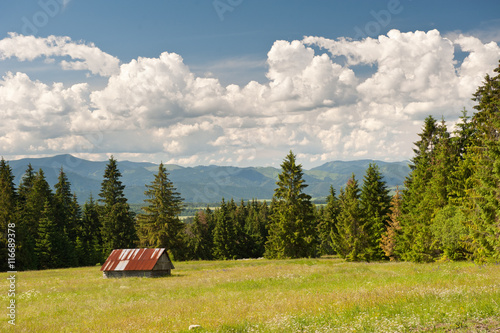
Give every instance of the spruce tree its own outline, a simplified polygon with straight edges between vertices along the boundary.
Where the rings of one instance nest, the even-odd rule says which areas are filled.
[[[76,241],[76,229],[80,211],[76,199],[71,192],[71,185],[67,177],[62,168],[61,167],[57,182],[54,187],[56,191],[54,196],[55,216],[55,221],[60,231],[65,232],[72,244],[74,245]]]
[[[365,229],[365,223],[360,205],[360,196],[358,183],[353,174],[346,184],[346,188],[341,190],[339,197],[339,211],[337,229],[339,234],[331,233],[332,241],[338,253],[348,261],[360,261],[369,260],[365,251],[369,243],[368,233]]]
[[[97,263],[102,263],[105,259],[103,255],[102,246],[101,227],[102,227],[98,211],[99,209],[91,194],[89,198],[85,203],[83,207],[82,217],[77,228],[77,238],[78,248],[77,250],[79,265],[94,265]]]
[[[35,251],[35,245],[37,230],[37,214],[28,206],[28,201],[36,174],[36,173],[30,163],[21,179],[21,181],[18,192],[18,201],[19,223],[16,230],[18,235],[16,242],[16,256],[17,266],[19,270],[36,269],[37,267],[37,257]]]
[[[230,218],[229,209],[223,198],[219,208],[215,214],[215,223],[213,233],[213,258],[222,260],[235,259],[238,257],[238,250],[236,244],[237,233],[232,219]]]
[[[44,208],[41,213],[41,217],[39,222],[35,249],[38,259],[39,268],[44,269],[48,269],[60,267],[61,258],[60,257],[60,246],[58,237],[59,231],[55,222],[53,211],[48,200],[44,203]]]
[[[303,192],[307,186],[303,178],[302,166],[296,163],[296,158],[291,150],[281,165],[282,171],[278,176],[277,187],[273,196],[276,200],[269,227],[269,235],[266,245],[265,257],[270,258],[286,258],[317,257],[317,241],[316,228],[314,214],[314,209],[309,195]]]
[[[138,232],[141,245],[148,247],[162,247],[174,252],[179,248],[182,240],[182,236],[181,232],[184,227],[184,223],[179,219],[179,215],[182,211],[183,207],[183,200],[171,181],[169,180],[167,171],[162,162],[154,179],[150,185],[146,185],[147,190],[145,192],[147,206],[142,207],[144,213],[138,215]]]
[[[265,251],[265,243],[268,237],[268,233],[267,226],[270,214],[268,206],[266,202],[260,203],[256,200],[252,200],[248,208],[248,214],[246,218],[245,225],[245,231],[249,238],[251,244],[250,248],[249,257],[255,258],[259,258],[263,256]]]
[[[21,260],[27,260],[23,264],[23,268],[28,269],[34,269],[38,268],[38,255],[35,247],[39,237],[39,221],[47,205],[52,215],[53,211],[53,194],[49,184],[47,182],[43,170],[39,169],[37,173],[33,175],[32,182],[29,186],[24,187],[25,184],[29,184],[29,182],[23,183],[23,198],[25,199],[24,204],[22,227],[21,229],[23,233],[27,233],[25,239],[23,239],[23,248],[19,250]],[[27,177],[23,178],[23,180],[31,178],[29,167],[27,173]],[[51,219],[54,219],[51,214]]]
[[[187,260],[212,260],[212,237],[211,232],[210,219],[205,211],[198,211],[195,215],[192,223],[186,226],[184,234],[184,241],[188,253],[184,259]]]
[[[365,175],[363,185],[361,190],[360,203],[363,214],[364,222],[364,228],[368,237],[368,242],[367,247],[362,251],[366,252],[366,260],[382,260],[385,256],[384,252],[380,246],[380,241],[388,223],[388,216],[390,209],[391,198],[385,182],[377,165],[373,163],[370,163]]]
[[[498,222],[500,218],[500,139],[499,131],[500,125],[500,61],[498,66],[495,70],[496,76],[486,76],[483,85],[478,88],[473,99],[478,104],[474,107],[477,111],[473,118],[473,122],[476,132],[476,136],[470,153],[468,157],[473,168],[472,182],[473,188],[470,194],[473,204],[472,210],[473,214],[468,226],[469,233],[468,248],[473,254],[473,258],[478,262],[500,259],[500,230]]]
[[[100,210],[101,214],[100,219],[102,222],[102,229],[101,233],[103,244],[104,255],[107,256],[114,249],[135,248],[137,237],[133,212],[131,211],[124,194],[125,187],[120,180],[121,174],[117,166],[117,161],[111,156],[104,172],[104,179],[101,184],[101,190],[99,194],[100,198],[99,200],[103,205]]]
[[[7,271],[8,269],[7,265],[8,261],[8,245],[7,230],[12,229],[15,231],[19,231],[17,227],[18,220],[17,207],[17,193],[15,188],[14,179],[11,168],[2,157],[0,161],[0,227],[2,231],[0,234],[0,271]],[[17,239],[18,235],[14,233]]]
[[[339,211],[339,201],[335,193],[335,189],[330,185],[330,192],[327,198],[327,204],[318,211],[318,215],[317,219],[319,220],[318,227],[319,249],[320,254],[325,255],[331,255],[337,253],[335,246],[332,242],[332,239],[338,238],[338,220],[337,222]]]
[[[439,140],[439,131],[437,122],[431,115],[425,119],[423,131],[419,134],[420,140],[416,142],[415,155],[410,165],[411,171],[405,182],[405,188],[403,192],[403,198],[401,223],[402,231],[397,237],[395,250],[397,255],[403,260],[409,261],[424,262],[433,261],[436,255],[432,249],[433,239],[430,229],[431,222],[434,212],[435,206],[432,201],[431,194],[429,190],[429,183],[432,177],[432,169],[435,152],[435,148]]]

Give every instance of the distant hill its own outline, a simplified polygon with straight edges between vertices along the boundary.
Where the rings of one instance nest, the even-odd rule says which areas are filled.
[[[280,169],[272,167],[255,167],[207,166],[185,167],[174,165],[166,165],[169,176],[186,202],[205,203],[215,203],[220,201],[222,197],[228,199],[233,198],[238,201],[242,199],[268,199],[272,198]],[[100,190],[100,186],[107,161],[101,161],[97,162],[80,159],[70,155],[59,155],[54,157],[42,158],[27,158],[9,162],[18,185],[29,163],[37,171],[42,168],[51,187],[56,183],[60,168],[63,167],[74,191],[82,203],[89,197],[91,192],[96,199]],[[402,186],[409,171],[408,162],[388,162],[368,160],[358,160],[356,161],[335,161],[326,163],[310,170],[304,170],[304,178],[309,186],[304,191],[314,198],[323,198],[328,195],[331,184],[338,192],[345,184],[353,172],[361,184],[366,169],[370,163],[376,163],[380,168],[388,187]],[[158,165],[151,163],[123,161],[118,161],[118,167],[122,174],[122,181],[126,187],[125,194],[129,202],[138,204],[143,203],[145,186],[151,182],[158,170]]]

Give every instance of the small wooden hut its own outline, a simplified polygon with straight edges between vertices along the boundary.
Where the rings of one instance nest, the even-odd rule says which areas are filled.
[[[168,255],[167,251],[163,248],[158,248],[154,249],[114,249],[102,266],[101,269],[105,278],[116,277],[157,277],[169,275],[174,267]]]

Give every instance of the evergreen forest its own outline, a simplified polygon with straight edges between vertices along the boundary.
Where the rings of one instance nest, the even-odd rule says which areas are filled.
[[[17,187],[8,162],[1,158],[0,167],[0,271],[48,269],[102,264],[114,248],[166,247],[174,260],[221,260],[264,257],[271,259],[314,257],[325,255],[337,255],[348,261],[380,261],[384,260],[422,262],[470,260],[480,263],[499,261],[500,254],[500,63],[492,77],[488,75],[472,97],[475,105],[471,115],[464,109],[453,131],[448,128],[445,120],[428,116],[423,123],[410,165],[411,171],[402,188],[391,195],[376,163],[369,165],[362,180],[353,175],[338,194],[331,186],[326,205],[314,205],[304,190],[307,186],[301,166],[292,151],[284,158],[272,200],[268,202],[255,200],[238,202],[223,197],[217,208],[207,208],[196,212],[192,222],[186,223],[178,218],[184,207],[182,196],[171,181],[164,165],[160,164],[156,176],[145,187],[146,198],[140,214],[133,213],[126,198],[117,161],[111,156],[105,169],[98,197],[90,196],[83,206],[79,205],[68,178],[61,167],[57,184],[52,189],[47,182],[42,169],[35,170],[29,164]]]

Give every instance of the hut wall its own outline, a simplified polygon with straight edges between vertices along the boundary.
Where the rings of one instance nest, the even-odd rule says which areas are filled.
[[[172,263],[169,259],[169,257],[165,254],[167,253],[163,253],[157,261],[157,262],[153,268],[154,271],[164,271],[174,269],[174,267]]]

